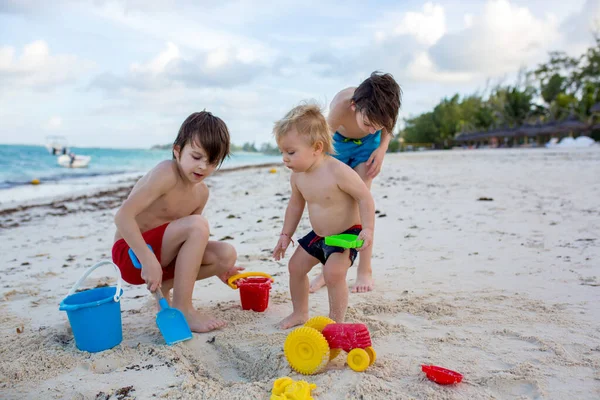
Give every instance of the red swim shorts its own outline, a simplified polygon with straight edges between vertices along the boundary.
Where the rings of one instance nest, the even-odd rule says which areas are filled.
[[[131,284],[137,285],[146,283],[141,276],[141,269],[135,268],[128,253],[130,248],[124,239],[120,239],[114,243],[112,250],[112,258],[114,263],[119,267],[123,280]],[[145,242],[152,247],[154,254],[161,263],[161,250],[163,237],[168,223],[162,225],[142,233]],[[163,281],[173,279],[174,275],[174,271],[175,259],[167,267],[163,267]]]

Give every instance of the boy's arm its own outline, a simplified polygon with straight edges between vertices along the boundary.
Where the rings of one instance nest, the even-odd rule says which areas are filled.
[[[359,207],[359,211],[362,228],[360,238],[364,240],[364,244],[359,251],[371,245],[373,239],[373,235],[375,216],[375,207],[373,198],[368,188],[357,173],[345,165],[340,165],[335,168],[336,181],[339,188],[357,201]]]
[[[368,168],[367,173],[367,177],[373,179],[380,173],[383,162],[383,159],[386,153],[393,135],[384,128],[381,133],[381,139],[379,147],[374,151],[366,162]]]
[[[291,182],[292,193],[286,210],[284,221],[284,225],[281,233],[289,236],[290,238],[294,234],[301,219],[305,206],[306,201],[297,187],[296,182],[295,175],[292,173]]]
[[[295,174],[292,174],[290,182],[291,183],[292,193],[285,212],[284,225],[277,244],[273,252],[273,257],[277,260],[281,259],[285,254],[285,252],[300,221],[304,210],[306,201],[297,187]]]
[[[156,167],[150,172],[143,184],[136,188],[124,202],[116,214],[114,220],[118,230],[121,235],[136,255],[142,265],[143,273],[145,273],[144,267],[150,268],[150,278],[154,278],[158,272],[162,272],[160,269],[160,264],[152,251],[147,247],[135,218],[139,214],[148,207],[161,196],[175,186],[176,182],[176,177],[170,164],[165,163]],[[160,285],[160,281],[155,282],[156,279],[152,279],[149,288],[152,292]],[[157,267],[160,271],[154,271]]]

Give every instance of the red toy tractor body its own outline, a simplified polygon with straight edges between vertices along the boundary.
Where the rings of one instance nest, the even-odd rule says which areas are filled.
[[[324,327],[322,333],[328,342],[331,349],[342,349],[349,353],[352,349],[359,348],[363,349],[372,346],[370,335],[367,327],[363,324],[336,323],[334,324],[330,324]]]

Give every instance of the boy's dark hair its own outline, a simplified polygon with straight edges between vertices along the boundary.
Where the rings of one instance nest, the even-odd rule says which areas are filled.
[[[221,165],[225,158],[230,155],[230,137],[228,129],[224,121],[208,112],[204,111],[191,114],[183,123],[172,146],[179,146],[182,152],[184,146],[193,140],[197,144],[201,146],[207,154],[209,164],[214,164]],[[173,152],[173,157],[175,160],[175,155]]]
[[[361,83],[355,91],[351,100],[355,105],[357,110],[364,113],[371,123],[383,126],[388,132],[393,135],[393,131],[401,104],[402,90],[391,74],[388,73],[384,74],[378,71],[374,71],[369,77]]]

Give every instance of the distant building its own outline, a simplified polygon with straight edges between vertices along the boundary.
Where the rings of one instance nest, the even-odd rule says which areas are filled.
[[[462,133],[455,137],[455,143],[459,145],[478,148],[479,147],[534,147],[543,146],[554,138],[559,140],[565,136],[577,137],[581,135],[588,134],[595,130],[600,129],[599,120],[595,123],[585,123],[579,120],[574,115],[562,121],[557,121],[544,124],[525,125],[515,128],[503,128],[471,133]],[[600,113],[600,103],[593,106],[591,110],[596,109],[595,113]]]

